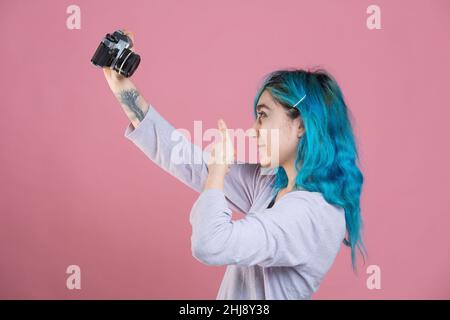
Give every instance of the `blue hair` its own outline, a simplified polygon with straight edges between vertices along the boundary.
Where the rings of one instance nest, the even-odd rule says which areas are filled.
[[[320,192],[328,203],[341,207],[345,212],[346,228],[347,234],[343,244],[351,248],[351,256],[352,268],[356,272],[356,249],[358,249],[364,260],[367,253],[362,238],[362,229],[363,225],[360,210],[360,199],[363,182],[363,175],[358,167],[359,161],[358,152],[350,119],[350,112],[347,107],[342,93],[335,79],[326,70],[307,71],[299,69],[284,69],[272,72],[265,77],[254,101],[254,111],[256,117],[256,106],[263,91],[267,90],[275,101],[285,108],[290,118],[300,117],[304,132],[299,142],[295,164],[298,171],[294,188],[315,192]],[[273,188],[277,192],[288,185],[288,179],[286,173],[282,167],[277,167]],[[306,94],[306,98],[294,108],[291,107]]]

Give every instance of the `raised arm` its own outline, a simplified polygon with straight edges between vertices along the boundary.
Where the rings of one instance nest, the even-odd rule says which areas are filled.
[[[103,68],[103,71],[108,84],[112,92],[120,104],[123,110],[129,119],[135,129],[144,118],[150,106],[130,79],[119,75],[118,73],[108,68]]]

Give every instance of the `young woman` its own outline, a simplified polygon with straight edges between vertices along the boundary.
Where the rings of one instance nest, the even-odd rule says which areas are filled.
[[[104,70],[107,81],[131,122],[124,132],[127,137],[158,165],[201,194],[191,210],[190,219],[192,226],[192,252],[195,258],[208,265],[228,265],[216,299],[309,299],[317,289],[333,262],[343,242],[350,248],[352,265],[355,269],[356,249],[364,256],[364,248],[361,236],[360,196],[364,177],[358,167],[358,155],[353,132],[343,95],[336,81],[326,71],[276,70],[266,77],[254,100],[255,121],[252,128],[257,140],[260,153],[260,164],[233,164],[228,160],[233,157],[225,123],[219,120],[222,139],[213,148],[211,161],[173,163],[170,153],[176,145],[201,156],[204,152],[186,139],[175,141],[171,139],[174,128],[145,100],[131,81],[108,69]],[[274,156],[271,135],[265,133],[269,130],[277,130],[280,139]],[[244,219],[232,221],[232,210],[238,210],[246,215]],[[274,168],[275,175],[262,174],[262,168]]]

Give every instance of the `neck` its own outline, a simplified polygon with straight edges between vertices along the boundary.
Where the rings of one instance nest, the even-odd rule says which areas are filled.
[[[288,184],[286,188],[288,191],[292,190],[295,184],[297,173],[298,173],[296,168],[295,167],[295,161],[291,161],[287,163],[286,163],[282,166],[286,173],[288,178]]]

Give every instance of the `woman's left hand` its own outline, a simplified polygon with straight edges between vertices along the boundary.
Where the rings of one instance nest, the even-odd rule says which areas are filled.
[[[223,181],[227,172],[229,171],[229,166],[233,163],[234,159],[234,148],[225,123],[221,118],[218,122],[218,127],[220,134],[219,141],[215,143],[212,149],[211,155],[210,159],[208,163],[208,168],[209,174],[205,185],[205,189],[214,188],[223,189]]]

